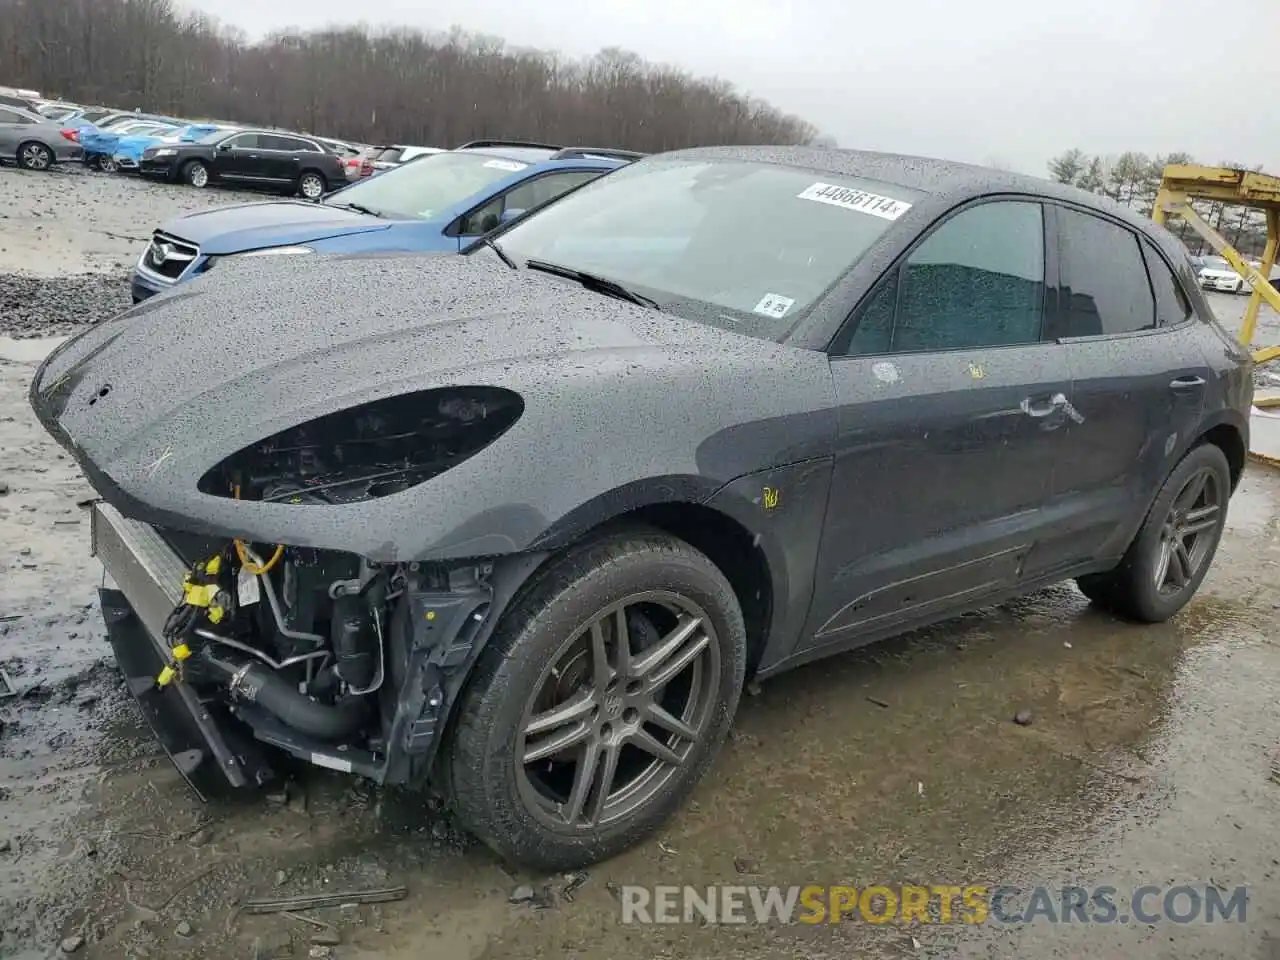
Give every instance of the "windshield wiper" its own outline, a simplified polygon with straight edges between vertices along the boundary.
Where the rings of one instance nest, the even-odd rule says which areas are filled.
[[[349,209],[357,212],[376,217],[381,218],[382,214],[378,211],[366,207],[357,203],[345,202],[336,202],[328,205],[340,208]]]
[[[478,241],[482,245],[493,251],[502,261],[508,267],[513,270],[517,270],[518,266],[514,260],[500,248],[500,247],[494,240],[487,237],[483,237]]]
[[[529,260],[525,264],[526,268],[543,272],[577,281],[584,287],[590,290],[651,309],[661,309],[657,301],[630,289],[616,281],[591,273],[538,260]]]

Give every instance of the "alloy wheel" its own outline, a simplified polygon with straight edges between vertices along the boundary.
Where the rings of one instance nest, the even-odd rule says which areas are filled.
[[[552,657],[526,704],[516,744],[517,785],[530,813],[554,829],[595,829],[616,822],[645,807],[679,771],[709,728],[716,708],[721,654],[714,628],[707,614],[688,598],[664,590],[634,595],[608,607],[573,633]]]
[[[319,178],[313,175],[309,175],[302,178],[300,185],[300,191],[305,198],[310,199],[315,199],[322,195],[323,191],[323,185]]]
[[[117,163],[113,158],[107,157],[102,157],[99,161],[99,170],[105,173],[115,173],[119,168]]]
[[[47,170],[51,164],[51,155],[47,148],[39,144],[29,143],[23,149],[23,160],[26,167],[33,170]]]
[[[202,188],[207,185],[209,176],[206,168],[202,165],[198,165],[192,168],[190,179],[190,184],[198,188]]]
[[[1157,592],[1166,596],[1179,593],[1195,580],[1213,549],[1218,526],[1223,522],[1224,494],[1217,475],[1211,469],[1203,468],[1192,474],[1174,499],[1162,526],[1154,577]]]

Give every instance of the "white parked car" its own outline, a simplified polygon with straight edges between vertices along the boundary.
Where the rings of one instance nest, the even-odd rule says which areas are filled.
[[[1225,259],[1218,257],[1206,257],[1197,275],[1202,289],[1231,293],[1252,292],[1243,279]]]
[[[383,171],[397,167],[421,156],[444,152],[442,148],[400,145],[390,145],[385,147],[378,153],[374,157],[372,165],[375,171]]]

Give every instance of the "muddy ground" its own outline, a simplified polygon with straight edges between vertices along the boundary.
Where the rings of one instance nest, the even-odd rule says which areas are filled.
[[[691,803],[653,842],[592,870],[568,900],[565,878],[534,876],[502,865],[422,800],[320,771],[303,771],[284,795],[200,805],[152,743],[108,658],[94,596],[101,569],[86,553],[87,523],[78,504],[91,493],[60,451],[36,426],[24,400],[32,364],[0,361],[0,660],[19,693],[0,702],[0,956],[45,957],[73,947],[76,956],[237,958],[298,956],[528,960],[546,955],[588,958],[959,957],[1280,957],[1280,752],[1280,472],[1251,465],[1231,508],[1228,534],[1200,596],[1168,626],[1139,628],[1096,613],[1070,585],[789,674],[744,699],[732,742]],[[1022,926],[636,927],[621,924],[616,885],[963,883],[1134,886],[1188,883],[1251,888],[1244,924]],[[0,169],[0,193],[10,198],[0,230],[0,289],[18,270],[89,271],[118,281],[150,229],[170,215],[229,196],[74,173],[36,176]],[[310,911],[305,918],[249,915],[235,906],[245,898],[400,885],[409,889],[402,902]],[[1237,322],[1243,298],[1219,297],[1214,305],[1227,322]],[[537,904],[507,902],[522,884],[538,892]],[[1272,316],[1258,340],[1280,341]]]

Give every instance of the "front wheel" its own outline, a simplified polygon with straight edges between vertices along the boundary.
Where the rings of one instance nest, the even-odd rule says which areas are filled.
[[[319,199],[325,193],[327,185],[323,176],[313,171],[309,171],[302,174],[299,179],[298,192],[305,198],[311,200]]]
[[[1098,605],[1138,622],[1155,623],[1167,621],[1191,600],[1209,570],[1224,528],[1231,489],[1230,469],[1225,455],[1218,446],[1206,443],[1193,448],[1171,472],[1138,533],[1119,565],[1113,570],[1080,578],[1077,582],[1083,593]]]
[[[209,171],[207,166],[199,160],[191,160],[183,166],[181,174],[183,180],[192,187],[203,188],[209,184]]]
[[[55,161],[52,151],[42,143],[31,141],[20,145],[17,152],[17,161],[19,166],[25,169],[37,171],[44,171],[50,169]]]
[[[98,157],[97,166],[98,170],[105,173],[114,173],[118,171],[119,167],[118,163],[111,157],[103,155]]]
[[[639,530],[578,547],[538,575],[534,585],[503,618],[477,664],[442,759],[446,791],[461,822],[503,857],[542,869],[569,870],[610,857],[637,843],[668,818],[710,767],[729,730],[744,680],[746,640],[742,615],[735,594],[719,569],[705,556],[681,540]]]

